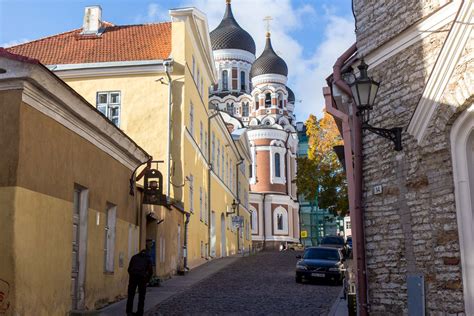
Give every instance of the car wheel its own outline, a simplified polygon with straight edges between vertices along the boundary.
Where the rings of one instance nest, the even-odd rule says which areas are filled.
[[[296,279],[296,283],[302,283],[302,277],[300,276],[296,276],[295,281]]]

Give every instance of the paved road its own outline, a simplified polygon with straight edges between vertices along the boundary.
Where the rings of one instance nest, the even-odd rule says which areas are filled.
[[[288,251],[286,252],[266,252],[243,258],[195,285],[186,291],[170,298],[157,306],[154,310],[146,315],[284,315],[327,315],[342,287],[329,284],[299,284],[295,282],[294,270],[297,252]]]

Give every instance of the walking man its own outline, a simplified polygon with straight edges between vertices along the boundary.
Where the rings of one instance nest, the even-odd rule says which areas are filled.
[[[146,290],[146,286],[150,279],[153,273],[152,261],[146,250],[142,250],[131,258],[128,269],[129,276],[128,293],[128,297],[127,301],[126,312],[128,316],[135,315],[142,316],[144,312],[144,306]],[[138,287],[139,296],[137,313],[133,315],[133,305],[136,289]]]

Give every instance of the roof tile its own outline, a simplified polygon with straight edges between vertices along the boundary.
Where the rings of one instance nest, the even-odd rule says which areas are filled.
[[[147,24],[116,26],[107,22],[104,23],[105,29],[101,35],[85,35],[81,34],[81,28],[8,48],[7,51],[35,59],[46,65],[126,61],[148,60],[165,59],[169,57],[171,52],[171,22],[167,22],[155,24]]]

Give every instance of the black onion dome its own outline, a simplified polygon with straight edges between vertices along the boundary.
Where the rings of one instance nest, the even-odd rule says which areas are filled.
[[[231,7],[230,1],[227,1],[226,7],[226,11],[222,20],[220,24],[210,33],[211,44],[213,50],[228,49],[238,49],[247,51],[255,55],[256,51],[255,43],[253,39],[250,34],[240,27],[233,15]]]
[[[288,74],[288,68],[286,62],[274,52],[271,42],[270,35],[268,32],[267,36],[265,48],[261,55],[256,59],[251,68],[251,77],[266,74],[277,74],[287,76]]]
[[[295,95],[293,91],[287,86],[286,87],[288,94],[288,102],[290,103],[294,103],[295,101]]]

